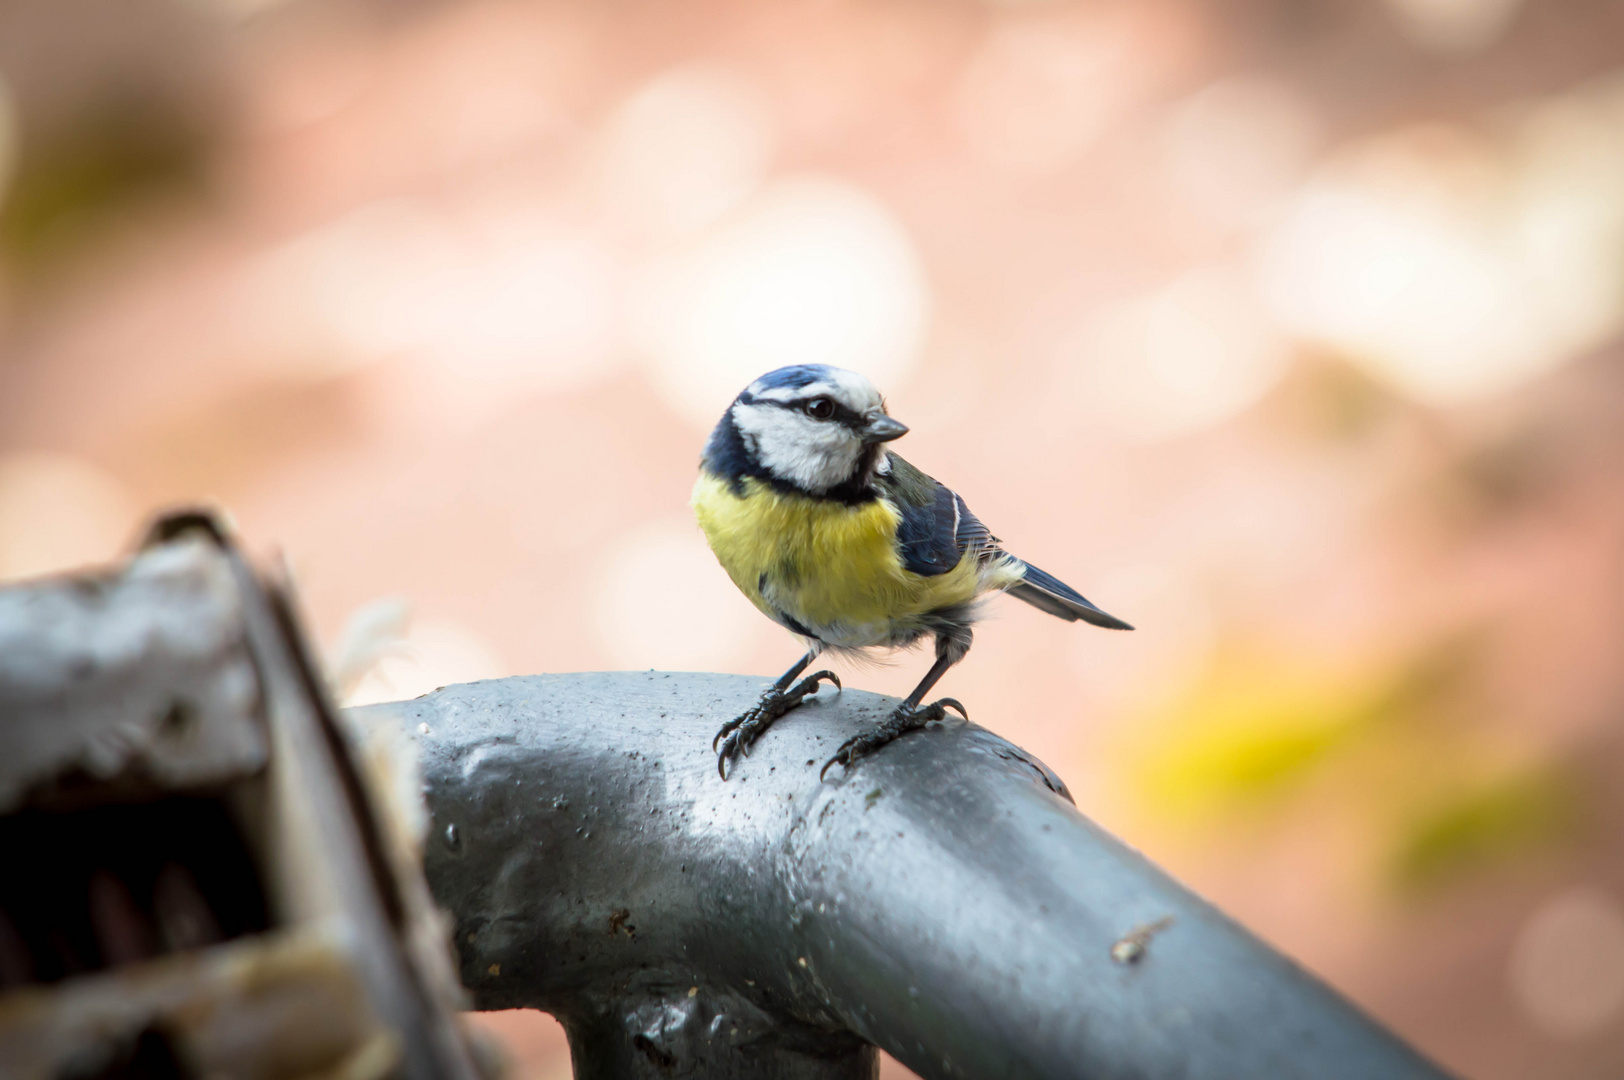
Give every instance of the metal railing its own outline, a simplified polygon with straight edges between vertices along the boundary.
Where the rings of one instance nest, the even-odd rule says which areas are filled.
[[[1015,746],[974,725],[955,722],[904,738],[832,782],[818,782],[818,767],[847,736],[891,710],[892,699],[854,691],[810,702],[778,723],[726,783],[718,779],[709,740],[719,723],[755,699],[761,680],[736,676],[647,673],[536,676],[475,683],[367,711],[372,723],[391,718],[416,734],[432,826],[424,864],[433,895],[453,913],[463,981],[481,1009],[536,1007],[564,1022],[578,1077],[872,1078],[878,1045],[924,1077],[1009,1077],[1437,1080],[1444,1074],[1322,984],[1080,814],[1055,774]]]

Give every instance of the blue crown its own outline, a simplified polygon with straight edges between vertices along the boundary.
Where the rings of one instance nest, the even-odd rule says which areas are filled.
[[[828,378],[833,369],[826,365],[812,364],[802,364],[783,367],[770,372],[755,380],[751,385],[762,390],[786,388],[799,389]]]

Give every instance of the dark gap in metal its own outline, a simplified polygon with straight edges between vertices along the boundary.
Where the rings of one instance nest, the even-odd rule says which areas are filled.
[[[0,819],[0,907],[0,988],[47,983],[178,952],[188,951],[266,930],[271,926],[264,886],[247,843],[223,798],[207,796],[183,796],[132,805],[117,804],[65,811],[30,809]]]

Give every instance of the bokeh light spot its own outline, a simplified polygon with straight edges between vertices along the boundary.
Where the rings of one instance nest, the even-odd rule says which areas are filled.
[[[1121,111],[1136,71],[1126,28],[1102,20],[1081,25],[1054,25],[1041,21],[1016,21],[996,28],[982,45],[963,75],[958,97],[959,119],[972,148],[989,163],[1014,172],[1040,171],[1062,166],[1094,142]]]
[[[804,177],[771,184],[734,219],[683,253],[659,259],[650,267],[634,302],[632,334],[648,362],[655,386],[679,413],[709,428],[737,392],[762,373],[787,364],[824,363],[864,371],[880,388],[894,387],[916,361],[927,316],[928,294],[923,271],[906,230],[883,204],[856,187],[831,179]]]
[[[1407,35],[1417,45],[1443,52],[1466,52],[1483,48],[1494,42],[1507,28],[1521,5],[1521,0],[1387,0]]]
[[[1288,348],[1237,271],[1213,266],[1187,273],[1159,292],[1122,305],[1096,319],[1063,345],[1061,359],[1062,392],[1099,422],[1134,440],[1155,440],[1203,428],[1234,415],[1257,401],[1284,374],[1291,356]]]
[[[1594,887],[1574,887],[1545,900],[1525,922],[1514,943],[1508,975],[1514,997],[1537,1027],[1558,1038],[1577,1038],[1594,1033],[1615,1021],[1624,1007],[1624,908],[1615,897]]]
[[[1459,129],[1428,125],[1392,133],[1349,149],[1307,186],[1261,246],[1261,290],[1284,327],[1352,358],[1389,385],[1433,404],[1451,405],[1511,389],[1606,340],[1624,324],[1624,135],[1595,100],[1605,89],[1532,110],[1509,138],[1491,143]]]
[[[636,234],[658,240],[687,235],[713,223],[755,191],[763,181],[776,136],[765,95],[737,74],[712,65],[692,65],[664,73],[637,90],[620,109],[610,127],[604,153],[603,195],[619,224]]]
[[[1290,193],[1318,139],[1318,119],[1301,96],[1283,84],[1262,76],[1233,76],[1210,85],[1176,106],[1162,133],[1168,178],[1177,194],[1202,219],[1221,229],[1252,225]]]
[[[273,251],[245,280],[241,307],[254,339],[249,351],[282,377],[325,377],[396,356],[425,359],[443,390],[479,393],[554,390],[606,374],[616,357],[619,269],[605,251],[586,234],[555,223],[522,202],[490,199],[460,207],[457,214],[415,201],[392,200],[371,204]]]
[[[599,562],[595,624],[602,647],[613,662],[625,668],[673,670],[727,670],[756,632],[767,629],[757,613],[729,583],[692,518],[648,522],[629,532],[609,547]]]

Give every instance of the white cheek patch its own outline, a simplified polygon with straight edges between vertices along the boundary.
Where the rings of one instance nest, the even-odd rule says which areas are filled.
[[[771,405],[739,405],[733,407],[734,421],[745,438],[753,444],[757,459],[769,473],[814,493],[825,492],[850,477],[856,467],[863,448],[861,439],[842,425],[812,419],[799,412]]]

